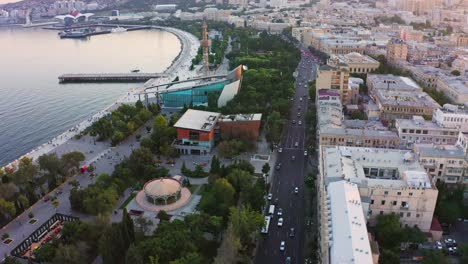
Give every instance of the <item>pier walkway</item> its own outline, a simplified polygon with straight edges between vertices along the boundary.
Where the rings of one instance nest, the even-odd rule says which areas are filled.
[[[99,74],[65,74],[58,77],[60,83],[65,83],[94,82],[145,82],[151,79],[164,77],[167,75],[163,73],[101,73]]]

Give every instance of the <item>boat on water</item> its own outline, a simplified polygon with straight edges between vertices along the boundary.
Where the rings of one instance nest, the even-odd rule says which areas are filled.
[[[67,30],[59,33],[60,38],[84,38],[88,36],[89,32],[88,32],[84,30]]]
[[[136,73],[140,72],[140,69],[136,68],[135,68],[131,70],[132,73]]]
[[[112,28],[111,31],[111,33],[117,33],[126,32],[127,30],[126,28],[120,27],[115,27],[117,28]]]

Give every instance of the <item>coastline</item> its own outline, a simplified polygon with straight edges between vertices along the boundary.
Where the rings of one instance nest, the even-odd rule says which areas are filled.
[[[133,103],[137,101],[139,97],[139,93],[147,87],[152,85],[156,82],[170,82],[184,70],[183,66],[188,63],[191,63],[191,59],[196,55],[200,44],[197,38],[193,35],[187,32],[173,28],[153,26],[152,29],[163,30],[173,34],[178,38],[181,44],[181,49],[178,55],[173,59],[171,65],[162,72],[168,74],[168,78],[151,79],[139,87],[130,89],[127,93],[119,97],[111,104],[102,110],[92,115],[88,118],[80,122],[71,128],[56,136],[47,142],[40,145],[3,166],[0,169],[5,170],[17,168],[21,159],[25,157],[30,158],[34,161],[40,156],[51,152],[60,145],[64,144],[87,128],[94,122],[111,112],[123,104]],[[189,71],[188,67],[186,70]]]

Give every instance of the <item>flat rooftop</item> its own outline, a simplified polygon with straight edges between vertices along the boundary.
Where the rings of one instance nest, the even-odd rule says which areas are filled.
[[[374,64],[379,65],[379,62],[369,56],[360,54],[360,53],[355,52],[351,52],[351,53],[344,55],[335,55],[330,59],[338,59],[339,62],[350,64],[357,63]]]
[[[385,105],[396,106],[419,107],[427,107],[436,109],[441,106],[425,92],[420,92],[412,91],[414,92],[404,91],[400,91],[380,89],[370,91],[380,102],[381,104]]]
[[[224,115],[220,116],[218,120],[221,122],[233,122],[252,121],[260,121],[262,116],[261,112],[256,114],[244,114],[228,115]]]
[[[174,127],[178,128],[195,130],[207,132],[211,131],[216,123],[221,114],[220,113],[188,109],[180,119],[175,123]]]
[[[330,245],[330,263],[335,264],[350,263],[369,264],[373,264],[372,254],[366,226],[366,220],[363,213],[359,191],[357,185],[346,181],[331,182],[327,188],[327,197],[330,201],[331,223],[330,230],[331,230]]]
[[[396,127],[398,127],[408,129],[417,129],[438,130],[442,130],[446,131],[449,130],[458,131],[458,129],[456,128],[448,128],[439,126],[438,124],[432,121],[424,120],[425,119],[419,116],[413,116],[413,119],[395,119],[395,123]]]
[[[422,156],[428,157],[447,158],[457,158],[461,159],[465,158],[465,154],[462,148],[452,145],[444,145],[422,144],[415,144],[415,151],[416,151]]]
[[[414,81],[411,78],[389,74],[367,74],[367,82],[372,84],[373,89],[379,89],[407,91],[422,91],[422,88]]]
[[[323,147],[322,163],[325,181],[330,182],[342,180],[347,180],[355,183],[360,186],[379,187],[400,189],[407,187],[433,188],[428,175],[417,159],[415,153],[407,150],[401,150],[355,147],[336,146],[332,147]]]

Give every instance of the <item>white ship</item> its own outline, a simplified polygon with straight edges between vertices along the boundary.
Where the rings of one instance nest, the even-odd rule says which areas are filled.
[[[125,32],[128,30],[122,27],[115,27],[117,28],[112,28],[111,31],[111,33],[118,33]]]

